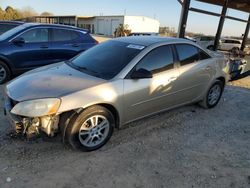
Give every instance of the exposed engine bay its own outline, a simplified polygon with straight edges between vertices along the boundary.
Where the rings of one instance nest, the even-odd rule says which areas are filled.
[[[9,113],[9,112],[5,110],[5,114],[10,117],[12,125],[14,125],[15,132],[17,135],[24,136],[28,138],[32,138],[37,136],[41,134],[41,133],[45,133],[48,137],[54,137],[57,132],[58,134],[59,130],[59,115],[53,115],[41,117],[37,117],[33,118],[17,116]]]
[[[22,121],[18,123],[16,123],[16,125],[15,129],[17,134],[25,136],[28,138],[31,138],[38,135],[42,132],[46,133],[46,135],[50,137],[54,137],[55,135],[59,130],[58,123],[59,125],[59,116],[44,116],[46,117],[36,118],[22,118]]]

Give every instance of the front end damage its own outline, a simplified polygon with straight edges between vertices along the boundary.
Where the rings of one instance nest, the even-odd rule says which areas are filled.
[[[30,138],[35,137],[44,133],[49,137],[54,137],[56,133],[60,132],[59,131],[59,115],[55,115],[55,114],[39,117],[29,117],[21,116],[11,113],[11,111],[18,102],[17,102],[6,96],[5,99],[4,112],[11,124],[17,135],[26,136],[24,137]]]

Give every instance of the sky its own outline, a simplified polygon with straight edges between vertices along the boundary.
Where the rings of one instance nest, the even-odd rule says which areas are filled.
[[[19,9],[27,7],[32,7],[36,12],[41,13],[45,11],[51,12],[56,15],[79,15],[83,16],[108,15],[120,15],[147,16],[159,20],[162,26],[175,27],[177,31],[181,12],[181,7],[177,0],[103,0],[29,0],[0,0],[0,6],[4,9],[8,5]],[[187,31],[206,34],[215,36],[219,19],[220,18],[197,13],[190,12],[187,25]],[[225,36],[241,36],[245,30],[246,24],[241,22],[226,20],[225,23],[222,35]],[[192,0],[191,7],[198,8],[218,13],[221,13],[221,7],[198,2],[194,0]],[[248,19],[248,14],[243,12],[237,11],[229,8],[227,15],[244,19]]]

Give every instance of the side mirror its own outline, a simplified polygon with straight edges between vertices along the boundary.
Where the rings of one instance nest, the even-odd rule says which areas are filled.
[[[21,45],[25,43],[25,42],[24,38],[20,37],[21,38],[17,38],[12,41],[13,43],[17,45]]]
[[[140,69],[135,71],[131,74],[131,78],[134,79],[141,79],[152,78],[152,73],[149,71],[144,69]]]

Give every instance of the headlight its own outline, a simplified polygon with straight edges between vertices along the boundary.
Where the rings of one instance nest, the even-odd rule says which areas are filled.
[[[54,98],[48,98],[46,99],[42,99],[26,101],[18,103],[11,111],[11,113],[22,116],[31,117],[40,117],[57,113],[61,103],[60,99]]]

